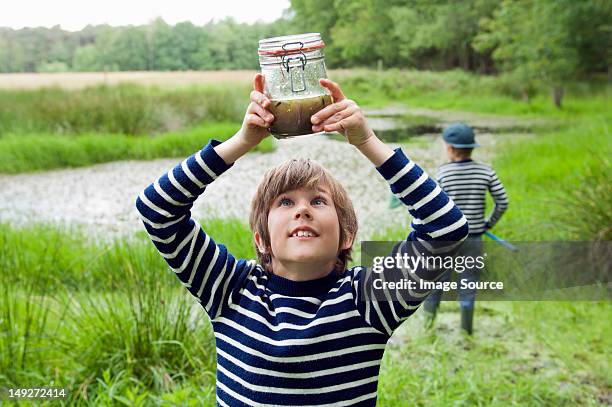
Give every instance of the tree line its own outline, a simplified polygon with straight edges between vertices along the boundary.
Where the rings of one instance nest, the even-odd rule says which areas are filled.
[[[119,27],[105,25],[89,26],[78,32],[65,31],[58,26],[51,28],[26,28],[18,30],[0,28],[0,72],[51,72],[74,71],[162,71],[189,70],[242,69],[253,69],[258,67],[257,44],[260,38],[271,35],[282,35],[285,21],[281,20],[278,24],[255,23],[251,24],[238,23],[231,19],[227,19],[202,26],[197,26],[189,22],[182,22],[172,26],[159,18],[146,25]]]
[[[302,32],[321,32],[327,45],[326,58],[328,65],[335,68],[363,66],[393,67],[440,70],[458,68],[479,73],[508,73],[521,82],[526,98],[538,82],[550,85],[560,104],[564,81],[597,72],[608,72],[611,60],[612,2],[603,0],[291,0],[291,7],[280,20],[270,23],[243,24],[227,19],[200,26],[187,22],[170,25],[159,18],[146,25],[121,27],[89,26],[78,32],[63,31],[59,26],[51,28],[0,29],[0,72],[113,71],[162,70],[258,69],[257,43],[260,38]]]

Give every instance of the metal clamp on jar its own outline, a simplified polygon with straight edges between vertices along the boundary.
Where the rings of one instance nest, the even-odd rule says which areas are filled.
[[[319,84],[319,79],[327,77],[324,59],[323,49],[325,45],[319,33],[302,34],[270,38],[260,40],[258,53],[262,73],[265,78],[265,93],[271,99],[270,112],[275,116],[275,120],[269,130],[277,139],[287,138],[301,135],[312,134],[311,116],[332,103],[331,97],[326,89]]]

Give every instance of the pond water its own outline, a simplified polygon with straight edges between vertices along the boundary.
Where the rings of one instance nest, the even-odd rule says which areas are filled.
[[[421,116],[397,115],[399,116],[374,116],[368,117],[368,122],[379,138],[388,142],[399,142],[417,136],[433,134],[441,134],[444,128],[444,124],[440,123],[429,117]]]
[[[388,108],[380,110],[365,110],[368,122],[379,138],[388,142],[403,142],[418,136],[431,135],[440,135],[447,126],[454,122],[464,122],[471,126],[477,134],[529,133],[536,127],[543,123],[525,122],[514,118],[494,116],[481,116],[466,112],[432,111],[425,109],[412,109]]]

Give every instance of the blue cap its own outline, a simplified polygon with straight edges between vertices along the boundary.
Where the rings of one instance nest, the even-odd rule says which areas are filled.
[[[480,146],[475,141],[475,137],[473,129],[469,126],[463,123],[455,123],[450,125],[444,130],[443,134],[443,138],[445,142],[456,148],[473,148]]]

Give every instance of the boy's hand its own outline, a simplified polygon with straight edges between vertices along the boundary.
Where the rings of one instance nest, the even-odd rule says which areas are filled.
[[[318,132],[322,131],[331,132],[335,131],[341,133],[347,138],[349,143],[357,147],[368,141],[374,134],[368,124],[362,111],[355,102],[345,97],[340,88],[335,82],[327,79],[320,79],[320,84],[330,91],[334,103],[330,105],[313,115],[311,119],[313,124],[312,128],[314,132]]]
[[[263,139],[269,135],[268,129],[274,120],[274,116],[266,109],[271,103],[269,99],[263,94],[264,84],[264,78],[262,74],[256,74],[253,81],[253,90],[250,95],[251,102],[248,107],[244,118],[242,126],[237,136],[246,144],[251,147],[258,145]]]

